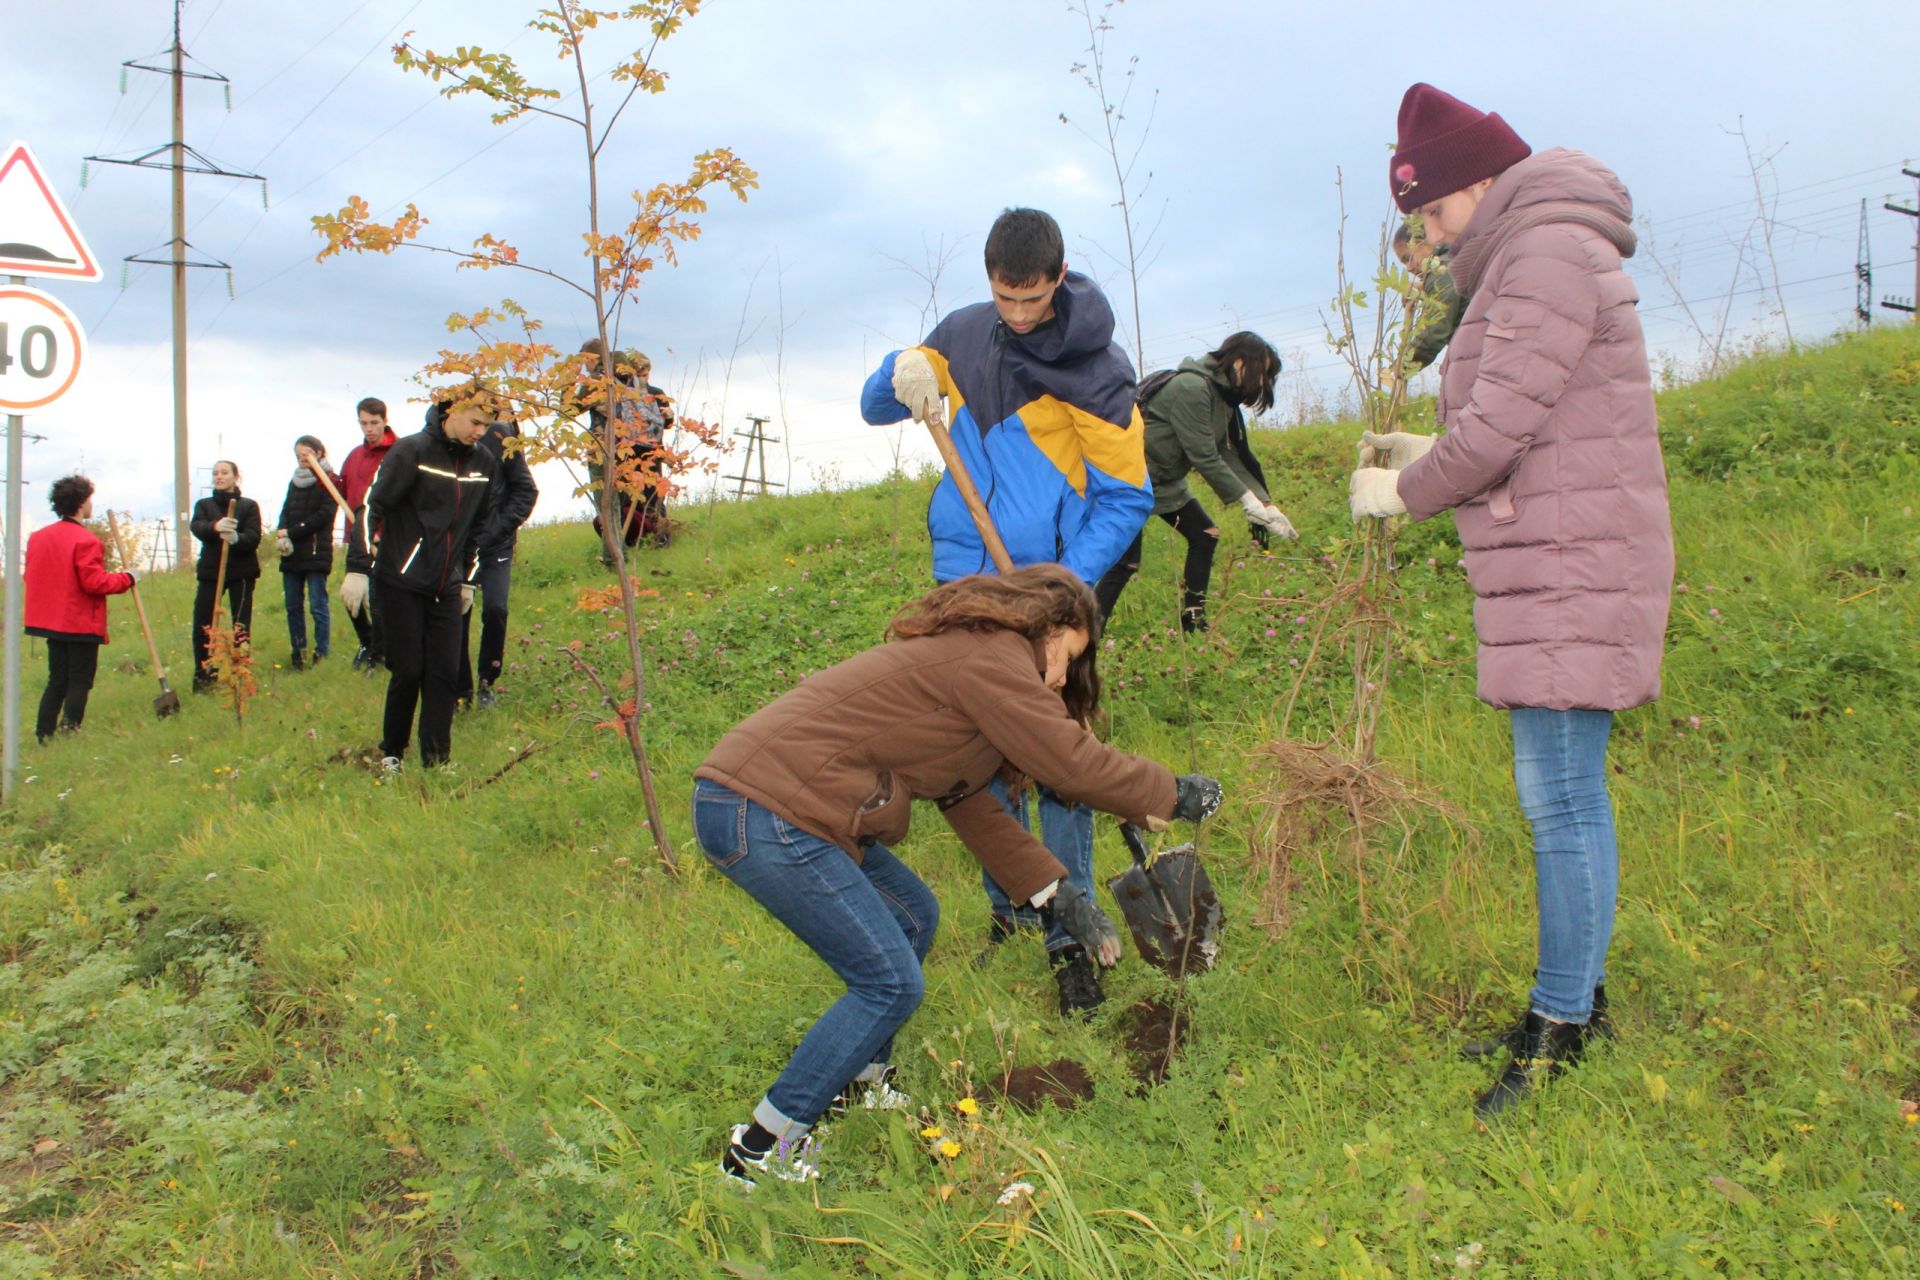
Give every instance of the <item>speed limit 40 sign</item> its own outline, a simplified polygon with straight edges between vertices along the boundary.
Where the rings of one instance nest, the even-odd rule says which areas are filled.
[[[16,413],[43,407],[58,399],[73,386],[85,353],[84,337],[77,318],[58,299],[23,284],[0,286],[0,409]]]

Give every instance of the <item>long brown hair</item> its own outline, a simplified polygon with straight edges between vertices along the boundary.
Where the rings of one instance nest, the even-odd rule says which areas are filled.
[[[1096,662],[1101,614],[1093,591],[1071,571],[1052,563],[1020,568],[1005,576],[975,575],[948,582],[899,610],[889,625],[889,636],[902,639],[933,635],[956,629],[982,631],[1000,629],[1015,631],[1030,640],[1042,640],[1057,629],[1081,629],[1090,637],[1083,653],[1069,663],[1062,695],[1070,716],[1085,726],[1099,704],[1101,688]]]

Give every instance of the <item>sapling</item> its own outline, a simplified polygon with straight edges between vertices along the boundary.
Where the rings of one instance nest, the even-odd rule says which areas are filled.
[[[719,433],[713,425],[678,420],[689,445],[643,458],[621,447],[619,433],[628,400],[646,393],[627,384],[636,372],[617,347],[621,317],[651,268],[678,262],[678,245],[697,238],[708,192],[726,189],[744,202],[758,175],[726,147],[697,154],[686,178],[631,191],[632,208],[623,226],[604,227],[600,164],[614,128],[638,95],[663,93],[668,76],[654,64],[660,45],[701,9],[702,0],[643,0],[619,10],[596,10],[574,0],[556,0],[534,12],[528,29],[552,37],[577,86],[566,93],[530,82],[510,56],[466,45],[444,54],[419,46],[409,33],[393,50],[396,64],[440,84],[443,97],[478,95],[495,105],[494,124],[540,115],[578,132],[585,188],[584,269],[574,274],[521,260],[519,248],[487,232],[465,249],[418,242],[427,220],[412,203],[390,223],[374,219],[365,200],[354,195],[337,213],[312,219],[327,243],[319,258],[346,251],[389,253],[404,246],[452,256],[458,268],[517,270],[565,289],[593,309],[597,351],[564,357],[542,338],[542,323],[513,299],[473,313],[452,315],[447,327],[472,342],[469,351],[444,350],[419,375],[452,400],[450,411],[480,407],[527,425],[527,433],[507,446],[524,450],[531,464],[550,459],[585,461],[601,475],[595,490],[605,552],[619,585],[627,660],[635,696],[615,712],[632,755],[655,848],[670,870],[675,867],[639,722],[647,701],[641,629],[621,531],[619,495],[638,503],[649,489],[670,490],[667,470],[689,464],[694,444],[714,444]],[[638,24],[644,41],[607,70],[590,71],[586,51],[590,35],[607,32],[621,23]],[[597,116],[594,85],[603,78],[624,91],[609,114]],[[585,424],[597,409],[603,424],[597,431]]]

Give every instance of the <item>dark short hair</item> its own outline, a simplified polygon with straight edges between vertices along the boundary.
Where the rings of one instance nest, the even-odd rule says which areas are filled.
[[[61,477],[53,483],[49,491],[49,505],[57,517],[64,519],[74,517],[95,491],[92,481],[84,475],[75,474]]]
[[[1403,220],[1398,224],[1391,241],[1396,250],[1411,245],[1413,231],[1411,223]]]
[[[1284,365],[1278,352],[1258,334],[1250,331],[1240,331],[1230,335],[1209,356],[1218,372],[1226,375],[1234,387],[1238,401],[1258,413],[1272,407],[1275,382]],[[1233,372],[1232,365],[1240,361],[1241,369],[1237,377]]]
[[[324,443],[316,437],[311,435],[302,435],[295,442],[296,450],[303,446],[311,450],[320,456],[325,457],[326,451]]]
[[[356,413],[366,413],[386,419],[388,411],[385,402],[375,397],[365,397],[356,405]]]
[[[984,249],[985,266],[990,278],[1015,287],[1059,279],[1065,265],[1063,236],[1057,223],[1048,213],[1032,208],[1008,208],[999,215],[989,232]]]

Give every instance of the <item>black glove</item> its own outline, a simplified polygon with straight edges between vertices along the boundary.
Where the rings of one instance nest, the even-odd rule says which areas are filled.
[[[1223,789],[1219,782],[1203,774],[1180,775],[1176,780],[1176,802],[1171,816],[1177,820],[1198,823],[1212,816],[1223,802]]]
[[[1042,919],[1050,929],[1056,921],[1100,966],[1111,967],[1120,956],[1120,939],[1114,924],[1082,888],[1068,880],[1060,880],[1054,895],[1039,909]]]
[[[1255,546],[1264,551],[1269,549],[1272,532],[1267,526],[1249,523],[1249,530],[1252,542]]]

